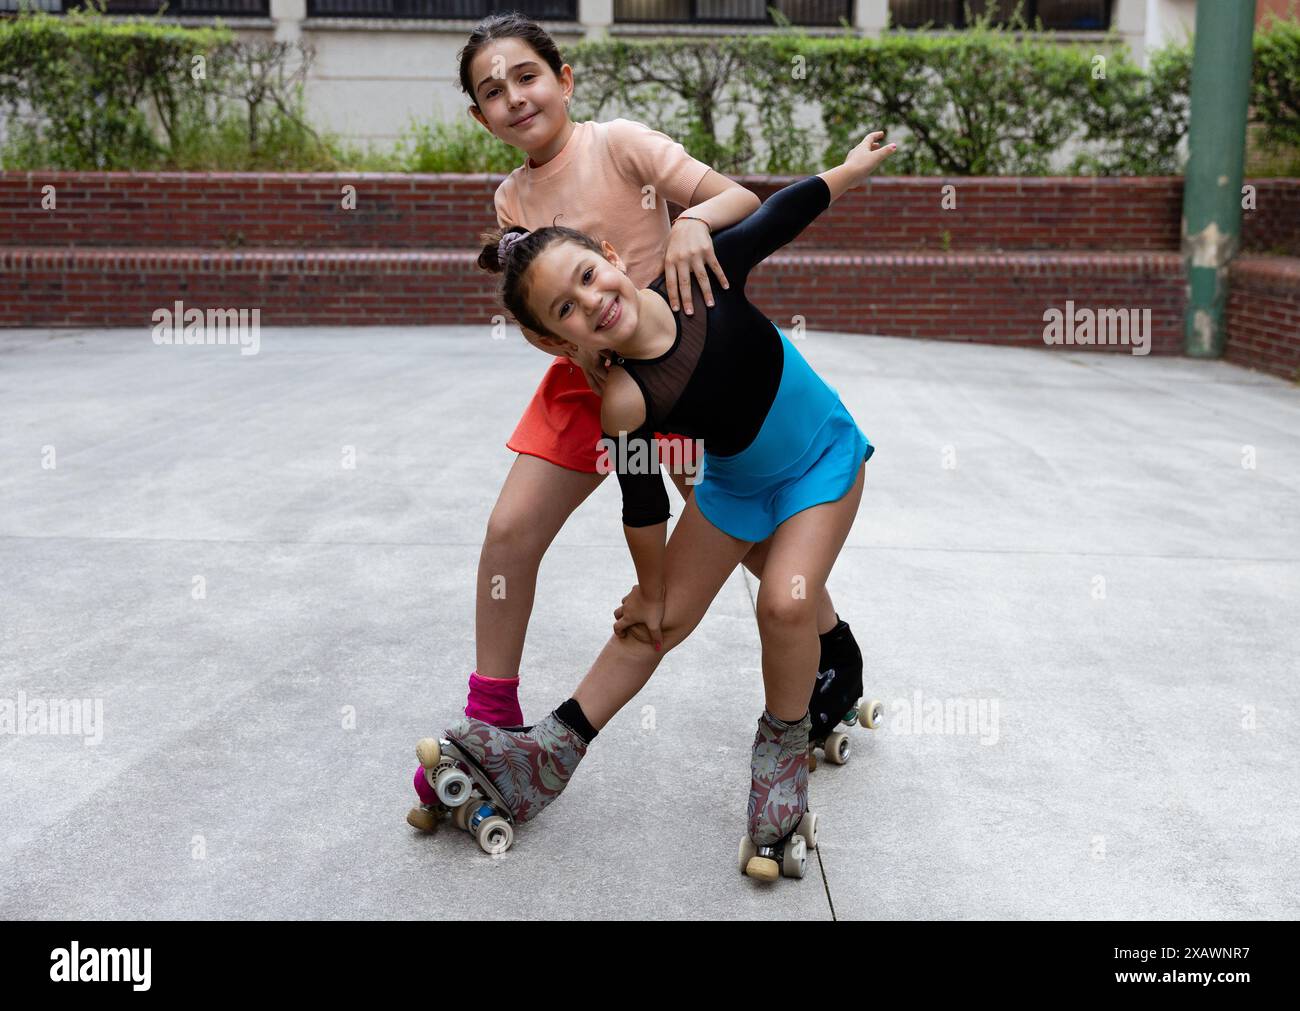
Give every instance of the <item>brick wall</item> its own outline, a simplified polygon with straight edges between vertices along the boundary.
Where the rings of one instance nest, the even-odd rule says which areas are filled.
[[[0,172],[0,246],[135,246],[225,249],[252,248],[465,249],[480,230],[495,224],[492,195],[501,177],[489,175]],[[862,251],[864,236],[873,248],[942,250],[946,239],[951,250],[1178,250],[1182,202],[1182,177],[1127,178],[877,177],[845,195],[795,243],[803,246]],[[1295,180],[1254,180],[1258,209],[1243,215],[1243,248],[1300,256],[1300,187]],[[795,177],[753,176],[739,179],[763,198]],[[57,209],[41,209],[42,188],[54,186]],[[356,208],[342,209],[343,186],[356,187]],[[940,199],[950,184],[958,206],[945,211]]]
[[[188,307],[260,307],[262,324],[488,323],[498,311],[493,278],[473,266],[478,232],[494,223],[492,196],[500,176],[458,175],[195,173],[0,173],[0,325],[147,326],[154,310],[182,299]],[[1185,278],[1179,248],[1182,193],[1181,178],[955,178],[878,177],[845,195],[796,240],[754,272],[750,297],[784,328],[798,316],[812,329],[1043,346],[1044,311],[1051,307],[1151,309],[1154,353],[1181,352]],[[1230,359],[1289,376],[1295,347],[1276,328],[1294,325],[1300,286],[1289,269],[1272,270],[1267,257],[1253,257],[1232,302]],[[1243,217],[1243,249],[1300,256],[1300,180],[1252,180],[1258,206]],[[743,177],[741,181],[764,198],[794,177]],[[343,209],[343,187],[356,187],[356,209]],[[44,186],[54,186],[55,210],[40,206]],[[949,183],[957,207],[944,210],[942,199]]]
[[[1241,256],[1234,261],[1230,277],[1231,285],[1228,310],[1229,341],[1224,355],[1228,361],[1268,372],[1300,383],[1300,259],[1250,256]]]

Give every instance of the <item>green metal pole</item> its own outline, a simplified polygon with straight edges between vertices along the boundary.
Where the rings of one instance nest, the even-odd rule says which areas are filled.
[[[1247,120],[1252,69],[1255,2],[1244,0],[1197,0],[1194,49],[1190,100],[1189,159],[1186,169],[1182,226],[1182,253],[1187,264],[1188,280],[1183,350],[1191,357],[1221,358],[1226,343],[1225,314],[1228,292],[1228,268],[1240,244],[1241,196]]]

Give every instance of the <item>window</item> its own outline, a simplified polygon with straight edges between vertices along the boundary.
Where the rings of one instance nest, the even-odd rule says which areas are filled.
[[[165,15],[269,16],[269,0],[168,0],[106,0],[106,14],[138,14],[151,15],[157,13],[166,4]],[[0,0],[0,12],[16,12],[22,9],[38,10],[53,13],[64,13],[76,8],[90,6],[77,0]]]
[[[1031,26],[1038,16],[1046,29],[1104,31],[1110,28],[1113,0],[1024,0],[1023,16]],[[919,28],[932,21],[936,28],[966,28],[964,0],[890,0],[891,25],[901,28]],[[980,15],[991,10],[996,24],[1005,24],[1015,9],[1015,0],[968,0],[973,14]]]
[[[688,23],[692,22],[754,24],[771,24],[768,6],[777,8],[796,26],[838,26],[842,19],[852,24],[852,0],[614,0],[614,21],[620,23]]]
[[[394,18],[434,19],[461,19],[478,20],[493,13],[515,10],[540,21],[577,21],[577,0],[456,0],[307,0],[307,14],[313,17]]]

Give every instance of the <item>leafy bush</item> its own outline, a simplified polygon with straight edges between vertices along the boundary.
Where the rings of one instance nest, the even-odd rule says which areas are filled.
[[[892,174],[1029,175],[1052,173],[1051,157],[1072,139],[1096,142],[1103,150],[1078,156],[1073,171],[1130,174],[1177,172],[1176,148],[1187,127],[1186,95],[1190,76],[1190,47],[1170,46],[1158,54],[1150,76],[1133,64],[1118,33],[1108,36],[1098,74],[1099,51],[1018,33],[1023,21],[995,28],[991,8],[960,34],[886,33],[878,38],[811,36],[792,28],[768,35],[695,41],[602,41],[581,44],[570,51],[584,114],[599,119],[612,106],[678,137],[695,156],[729,172],[803,173],[834,164],[869,130],[884,127],[901,148],[880,170]],[[726,142],[715,135],[714,125],[725,112],[737,116],[738,128]],[[812,109],[821,126],[820,136],[797,124],[800,108]],[[758,123],[766,155],[758,160],[744,123]]]
[[[635,118],[680,140],[691,154],[726,174],[815,172],[839,160],[866,131],[884,127],[901,148],[881,169],[896,174],[953,175],[1043,174],[1056,171],[1106,175],[1176,174],[1182,170],[1179,149],[1188,128],[1192,48],[1186,41],[1153,52],[1148,70],[1135,66],[1121,37],[1113,32],[1098,43],[1057,42],[1051,33],[1027,34],[1019,5],[1006,28],[992,25],[992,7],[961,33],[887,32],[879,38],[860,38],[846,24],[844,34],[812,37],[777,16],[779,30],[772,34],[631,40],[615,37],[577,44],[565,51],[578,82],[574,119]],[[305,45],[239,41],[225,28],[184,28],[145,18],[107,18],[95,9],[59,17],[36,13],[0,21],[0,104],[11,113],[0,163],[9,168],[375,170],[508,173],[523,157],[462,115],[452,122],[412,120],[391,150],[362,149],[311,127],[304,113],[303,85],[315,54]],[[1293,12],[1256,33],[1250,143],[1263,154],[1247,171],[1266,165],[1282,174],[1300,172],[1300,23]],[[1068,164],[1051,160],[1073,147]]]
[[[231,38],[225,29],[195,29],[105,17],[98,10],[74,11],[60,17],[42,13],[25,14],[0,23],[0,103],[9,108],[10,144],[26,158],[42,156],[50,167],[108,169],[152,166],[167,150],[150,123],[151,112],[168,136],[178,109],[195,95],[190,69]]]
[[[464,172],[473,173],[509,173],[522,162],[524,154],[497,139],[480,125],[465,118],[447,122],[412,121],[403,132],[396,145],[394,154],[397,165],[402,171],[425,173]]]
[[[101,6],[57,16],[30,12],[0,23],[0,104],[9,108],[7,139],[0,160],[8,168],[121,169],[338,169],[343,154],[352,157],[335,138],[318,134],[306,121],[302,88],[315,55],[309,46],[268,41],[241,41],[224,27],[195,29],[163,24],[156,18],[108,18]]]
[[[1288,20],[1279,19],[1270,13],[1265,20],[1265,30],[1256,35],[1254,51],[1254,69],[1252,102],[1255,122],[1259,125],[1258,138],[1266,152],[1282,156],[1290,174],[1300,174],[1300,20],[1296,20],[1294,4]]]

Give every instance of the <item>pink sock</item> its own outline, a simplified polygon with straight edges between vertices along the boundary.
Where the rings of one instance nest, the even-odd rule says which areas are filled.
[[[470,675],[468,700],[465,710],[466,716],[497,726],[523,726],[523,716],[517,697],[519,678],[501,679],[485,678],[475,671]]]
[[[414,788],[422,804],[433,804],[437,802],[436,790],[428,783],[423,767],[417,766],[414,778]]]
[[[493,679],[482,677],[475,671],[469,677],[469,696],[465,710],[466,716],[497,726],[523,726],[523,717],[517,698],[519,678],[505,679]],[[417,767],[414,775],[413,786],[421,802],[425,804],[437,803],[437,793],[429,783],[422,767]]]

